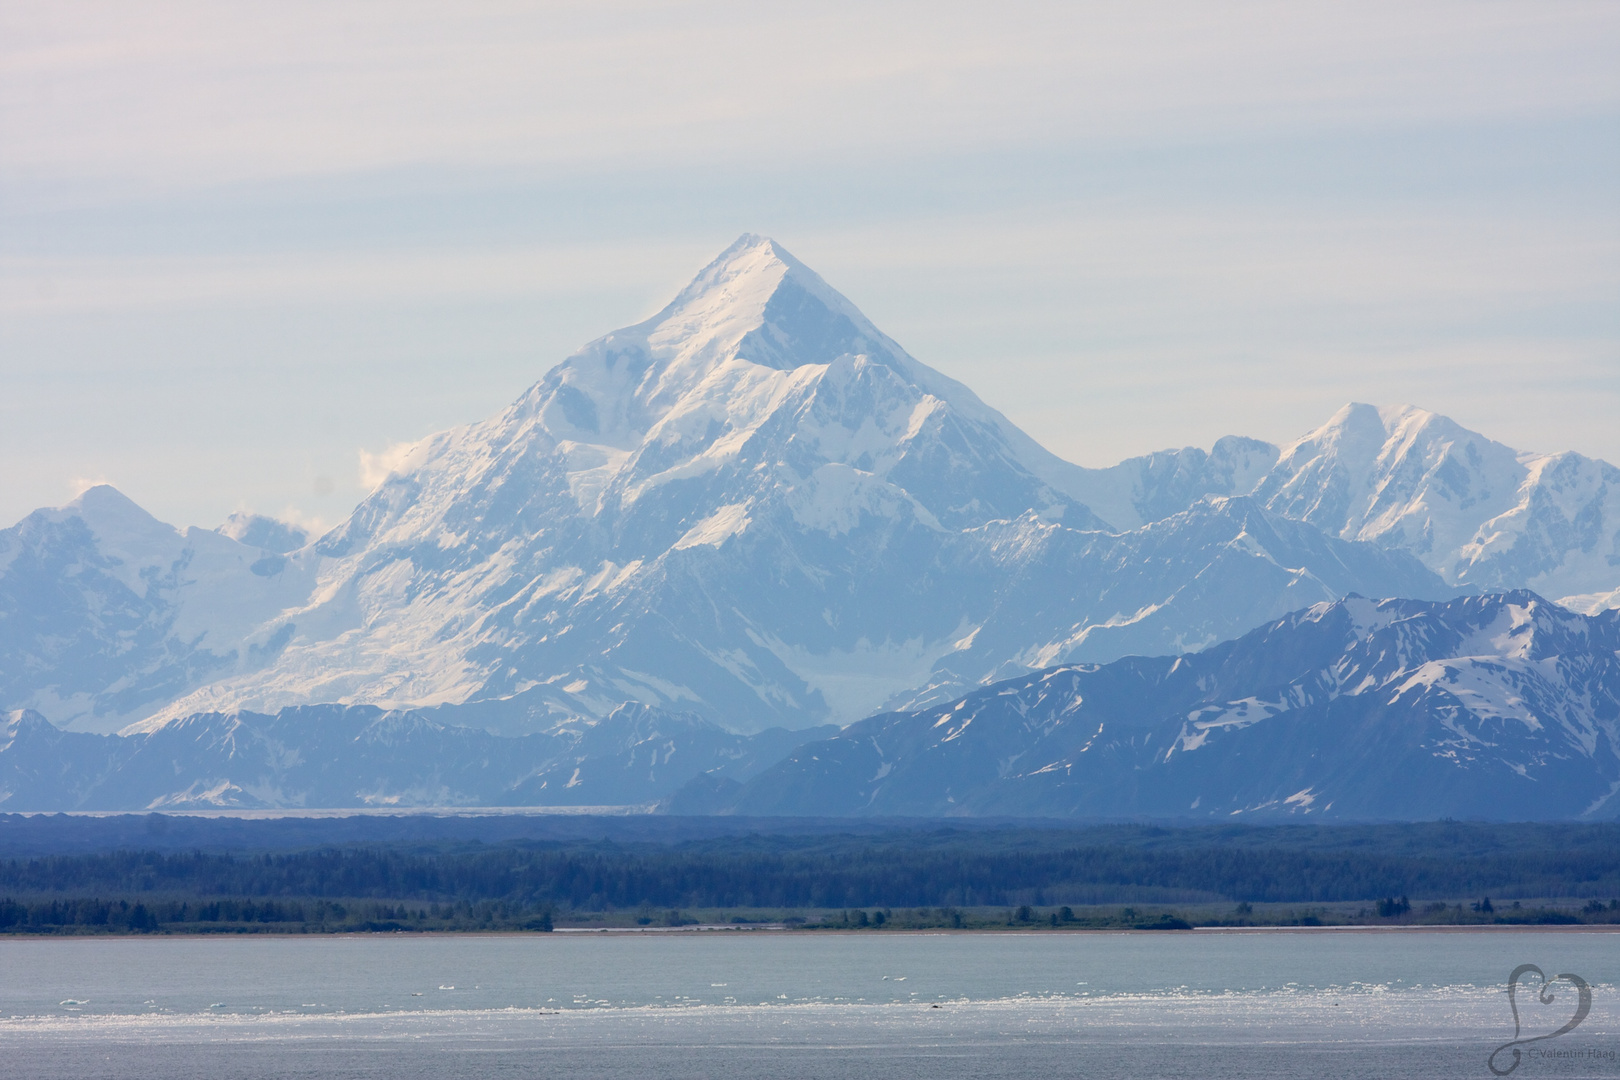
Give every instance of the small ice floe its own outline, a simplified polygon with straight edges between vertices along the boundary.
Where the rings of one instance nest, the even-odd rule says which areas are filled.
[[[91,1003],[88,999],[83,1000],[70,998],[60,1001],[59,1005],[65,1007],[82,1007]]]
[[[708,984],[713,988],[725,987],[729,985],[726,983],[712,983]]]
[[[224,1008],[226,1003],[212,1003],[207,1008],[213,1009]]]
[[[437,987],[441,991],[450,991],[455,989],[455,985],[441,985]]]
[[[410,996],[416,997],[423,996],[423,992],[412,992]]]

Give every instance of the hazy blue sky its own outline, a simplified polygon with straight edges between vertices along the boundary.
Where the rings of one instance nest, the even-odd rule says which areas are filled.
[[[493,413],[580,343],[648,315],[739,232],[766,232],[810,264],[920,359],[964,381],[1056,452],[1087,465],[1238,432],[1286,442],[1349,400],[1419,403],[1526,450],[1574,449],[1620,463],[1620,3],[1001,3],[543,4],[287,1],[264,5],[154,1],[0,6],[0,523],[108,479],[166,521],[211,526],[237,508],[337,522],[363,493],[362,454]]]

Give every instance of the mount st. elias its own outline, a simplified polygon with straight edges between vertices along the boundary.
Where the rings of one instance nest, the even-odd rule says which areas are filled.
[[[746,732],[857,720],[883,708],[917,707],[1044,666],[1200,649],[1298,609],[1350,594],[1442,599],[1472,590],[1528,586],[1599,609],[1620,582],[1620,518],[1613,467],[1573,455],[1530,458],[1419,410],[1351,406],[1288,448],[1239,437],[1090,470],[1056,459],[964,387],[915,361],[829,286],[769,239],[742,237],[651,320],[601,338],[555,367],[497,417],[420,441],[340,527],[312,541],[273,521],[240,516],[217,531],[171,529],[105,486],[0,532],[0,707],[29,708],[74,731],[151,730],[192,714],[270,714],[323,702],[390,710],[453,707],[458,721],[512,737],[605,717],[627,700]]]

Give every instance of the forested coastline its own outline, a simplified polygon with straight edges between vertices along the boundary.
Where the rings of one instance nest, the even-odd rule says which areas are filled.
[[[1064,907],[1272,905],[1406,904],[1406,918],[1430,917],[1466,921],[1479,913],[1461,902],[1563,899],[1582,920],[1607,921],[1620,890],[1620,830],[1612,826],[1501,826],[1443,823],[1432,826],[1363,826],[1334,829],[1170,829],[1157,827],[948,829],[798,835],[763,831],[657,842],[604,839],[362,843],[260,852],[131,850],[0,858],[0,930],[49,925],[121,926],[135,932],[171,923],[306,924],[319,928],[538,928],[538,922],[557,916],[651,911],[667,923],[669,911],[966,911],[982,922],[990,909],[1031,909],[1047,919]],[[929,915],[927,919],[951,926],[951,916]],[[93,915],[67,915],[74,904]]]

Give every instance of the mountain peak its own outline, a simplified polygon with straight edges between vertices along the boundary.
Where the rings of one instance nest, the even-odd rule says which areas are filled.
[[[1436,422],[1455,427],[1448,419],[1432,412],[1410,405],[1379,406],[1360,402],[1351,402],[1338,409],[1324,424],[1282,449],[1284,458],[1305,448],[1315,450],[1324,449],[1339,455],[1370,459],[1377,456],[1387,442],[1420,431]]]
[[[59,518],[81,518],[94,533],[109,536],[140,537],[143,544],[168,544],[180,535],[174,527],[160,521],[112,485],[103,483],[89,487],[53,514]]]
[[[846,353],[869,353],[889,343],[848,300],[771,238],[746,233],[700,271],[666,308],[644,323],[620,334],[644,331],[649,349],[672,353],[672,360],[696,361],[708,366],[736,358],[779,370],[789,370],[808,363],[827,363]]]
[[[737,307],[758,309],[768,301],[782,283],[790,280],[797,286],[821,294],[818,298],[837,306],[854,309],[817,275],[772,238],[746,232],[704,267],[659,314],[648,320],[650,324],[663,324],[674,313],[699,308]]]
[[[150,518],[149,514],[136,503],[111,484],[99,483],[86,488],[78,496],[62,507],[62,511],[76,511],[82,513],[109,513],[138,515],[143,518]]]
[[[741,236],[701,269],[652,322],[662,322],[666,315],[717,295],[723,297],[739,285],[747,292],[762,286],[767,294],[793,269],[806,270],[801,263],[771,238],[748,233]]]
[[[537,416],[543,429],[559,444],[603,447],[607,457],[642,450],[649,443],[712,442],[716,434],[755,425],[779,405],[783,396],[845,357],[862,357],[869,366],[887,372],[917,396],[936,399],[965,420],[991,430],[1020,467],[1065,496],[1079,486],[1083,470],[1052,455],[961,384],[919,362],[877,328],[848,300],[772,238],[745,233],[698,273],[665,308],[651,318],[593,341],[548,373],[515,406],[520,415]]]
[[[825,365],[847,354],[867,354],[889,366],[901,367],[903,353],[871,325],[852,304],[771,238],[746,233],[702,269],[663,309],[649,319],[594,340],[553,369],[516,404],[520,411],[538,415],[545,430],[560,441],[633,450],[673,410],[695,398],[746,398],[782,383],[779,375],[812,365]]]
[[[1282,450],[1278,463],[1257,491],[1270,509],[1309,523],[1341,537],[1408,549],[1453,582],[1469,580],[1467,549],[1482,524],[1513,510],[1520,500],[1519,489],[1527,473],[1516,452],[1437,413],[1407,405],[1382,408],[1353,402],[1338,411],[1328,422]]]

